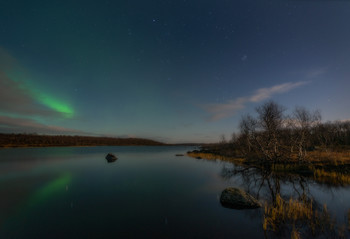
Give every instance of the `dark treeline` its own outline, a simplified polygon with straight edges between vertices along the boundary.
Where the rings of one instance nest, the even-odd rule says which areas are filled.
[[[81,136],[69,136],[65,135],[53,136],[48,135],[26,134],[0,134],[0,147],[37,147],[60,146],[111,146],[118,145],[122,146],[143,145],[165,145],[159,142],[147,139],[137,138],[119,138],[103,137]]]
[[[248,158],[262,159],[266,162],[270,162],[305,161],[309,160],[308,152],[315,151],[332,151],[347,148],[350,144],[350,121],[341,121],[321,123],[321,114],[317,111],[310,111],[302,107],[296,107],[291,115],[286,115],[284,107],[272,101],[270,101],[256,108],[256,116],[246,115],[242,117],[240,124],[240,134],[233,134],[231,141],[228,143],[223,140],[222,145],[232,153]]]

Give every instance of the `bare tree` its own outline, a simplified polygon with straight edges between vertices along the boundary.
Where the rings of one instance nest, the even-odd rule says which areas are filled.
[[[298,160],[305,160],[307,148],[311,146],[311,138],[312,128],[317,126],[321,120],[321,116],[319,111],[312,112],[307,110],[303,107],[296,107],[293,112],[293,116],[292,120],[293,130],[292,144],[292,148],[295,145],[298,151]]]
[[[258,116],[258,124],[260,133],[258,134],[257,139],[258,144],[266,159],[271,161],[275,161],[282,157],[281,144],[281,140],[284,117],[283,112],[285,111],[284,107],[272,101],[269,101],[264,104],[256,109]]]
[[[229,142],[232,144],[235,144],[237,141],[239,137],[235,132],[231,134],[231,138]]]
[[[246,155],[250,153],[254,150],[256,150],[256,143],[255,141],[256,135],[257,121],[253,117],[248,114],[248,115],[243,116],[240,123],[240,129],[241,133],[239,138],[238,141],[239,147],[244,155]]]
[[[241,133],[242,137],[246,140],[248,148],[248,152],[254,150],[257,154],[261,156],[266,160],[272,162],[277,161],[283,156],[283,145],[281,144],[283,127],[284,117],[283,113],[285,109],[280,105],[272,101],[270,101],[256,108],[258,115],[256,119],[248,115],[242,118],[240,125]]]
[[[225,134],[222,134],[220,137],[220,144],[224,145],[228,143],[227,142]]]

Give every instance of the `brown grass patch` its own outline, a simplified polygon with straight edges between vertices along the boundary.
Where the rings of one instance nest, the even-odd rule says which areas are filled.
[[[315,209],[311,200],[300,200],[290,199],[287,201],[283,200],[278,194],[274,205],[265,205],[263,224],[264,231],[281,232],[279,231],[285,230],[290,232],[291,238],[301,238],[301,234],[305,233],[306,234],[310,233],[314,236],[318,233],[327,233],[325,232],[337,233],[335,225],[335,221],[331,217],[325,204],[322,210]]]
[[[318,169],[314,170],[314,177],[315,181],[325,183],[327,183],[338,186],[343,186],[350,185],[350,175],[337,172],[333,171],[329,172],[322,169]]]
[[[238,158],[225,156],[209,153],[195,152],[188,152],[187,155],[191,157],[199,159],[203,159],[215,161],[217,160],[231,162],[239,164],[241,164],[246,161],[246,160],[242,158]]]
[[[349,150],[335,151],[326,151],[318,150],[316,151],[308,152],[308,159],[310,162],[317,163],[329,163],[333,165],[335,165],[350,164],[350,152]]]

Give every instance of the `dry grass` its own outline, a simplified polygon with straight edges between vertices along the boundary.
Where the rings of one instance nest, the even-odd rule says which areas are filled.
[[[326,171],[322,169],[318,169],[314,170],[314,180],[318,182],[326,183],[331,184],[337,186],[343,186],[350,185],[350,175],[344,174],[337,172],[332,171],[330,172]]]
[[[192,152],[188,152],[187,155],[194,158],[201,159],[212,160],[214,161],[219,160],[223,161],[232,162],[239,164],[241,164],[246,161],[245,159],[241,158],[230,157],[214,154],[210,153]]]
[[[263,229],[268,230],[277,231],[279,226],[283,223],[287,221],[291,221],[294,226],[297,220],[311,220],[313,214],[313,210],[312,203],[305,203],[301,202],[291,199],[287,202],[286,202],[277,194],[275,205],[271,206],[266,205],[265,207],[264,216]]]
[[[350,152],[349,150],[335,151],[326,151],[318,150],[316,151],[308,152],[308,159],[310,162],[317,163],[329,163],[333,165],[337,165],[350,164]]]
[[[289,163],[289,164],[276,163],[271,166],[271,171],[274,172],[283,172],[306,173],[304,172],[312,173],[314,169],[314,168],[312,165],[302,164]]]
[[[320,150],[312,151],[307,153],[307,157],[304,162],[299,162],[296,155],[292,155],[289,159],[284,162],[278,163],[279,164],[288,165],[304,163],[304,164],[321,165],[336,166],[340,166],[346,164],[350,164],[350,150],[344,150],[338,151],[328,151]],[[238,161],[240,162],[249,161],[249,160],[241,158],[225,156],[218,154],[209,153],[205,152],[204,153],[199,151],[200,152],[189,152],[188,155],[192,157],[199,157],[210,160]]]
[[[309,233],[314,236],[318,233],[324,233],[329,232],[334,234],[331,235],[335,235],[342,236],[337,231],[335,224],[335,222],[331,217],[325,204],[322,210],[318,210],[313,207],[312,201],[290,199],[289,201],[286,201],[281,198],[280,195],[277,195],[275,205],[265,205],[263,224],[264,231],[280,232],[284,230],[290,232],[291,238],[300,238],[303,233],[307,235]]]
[[[314,154],[309,158],[314,158],[307,162],[300,162],[288,161],[284,163],[264,164],[260,161],[234,157],[230,157],[209,153],[200,152],[190,152],[187,154],[191,157],[209,160],[218,160],[231,162],[244,167],[254,167],[266,170],[279,174],[288,174],[303,175],[313,179],[317,182],[337,186],[346,186],[350,185],[350,158],[350,151],[329,153],[331,152],[311,152]],[[315,156],[319,154],[319,158]]]
[[[295,228],[294,226],[293,229],[291,233],[291,239],[301,239],[300,232],[298,232]]]

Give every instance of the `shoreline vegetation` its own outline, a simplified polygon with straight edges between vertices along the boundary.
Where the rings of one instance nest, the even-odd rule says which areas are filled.
[[[276,174],[295,175],[300,175],[314,180],[319,183],[328,184],[334,186],[350,186],[350,150],[343,152],[336,152],[333,154],[342,156],[342,160],[337,160],[330,152],[326,153],[320,152],[314,152],[307,163],[302,163],[290,161],[286,163],[264,163],[257,160],[249,160],[242,157],[227,156],[223,155],[215,150],[213,152],[211,145],[210,147],[206,146],[200,150],[196,150],[187,152],[188,156],[199,159],[212,160],[217,160],[230,162],[245,169],[254,168],[267,172]],[[323,158],[323,161],[318,159]]]
[[[30,147],[68,147],[76,146],[74,147],[94,146],[163,146],[168,145],[163,143],[148,139],[138,138],[120,138],[104,137],[82,136],[55,135],[49,135],[27,134],[6,134],[0,133],[0,148]]]
[[[322,182],[326,183],[331,180],[332,184],[345,185],[350,185],[350,121],[341,122],[341,121],[321,123],[321,116],[318,111],[312,112],[298,106],[291,115],[284,115],[285,108],[270,100],[263,105],[256,108],[257,117],[246,115],[242,117],[240,124],[240,134],[232,134],[232,139],[228,141],[223,137],[220,143],[208,145],[203,145],[200,150],[195,150],[187,153],[190,157],[212,160],[219,160],[232,162],[238,166],[247,167],[252,167],[275,173],[285,173],[298,174],[306,176],[313,176],[316,181]]]
[[[256,116],[246,115],[242,117],[240,124],[240,134],[232,134],[232,138],[229,142],[223,137],[220,143],[209,145],[204,145],[198,150],[187,152],[188,156],[199,159],[229,162],[233,165],[224,165],[221,176],[227,179],[238,177],[244,182],[242,186],[264,204],[262,215],[262,226],[266,238],[272,237],[307,238],[347,238],[350,234],[350,209],[344,207],[345,223],[338,223],[325,204],[323,205],[316,201],[309,189],[309,182],[315,182],[328,188],[341,187],[350,187],[350,121],[339,121],[322,123],[319,111],[312,112],[300,107],[296,108],[291,115],[285,115],[284,107],[271,101],[256,108]],[[283,191],[282,187],[287,187],[289,191]],[[262,198],[262,190],[266,193]]]

